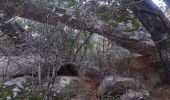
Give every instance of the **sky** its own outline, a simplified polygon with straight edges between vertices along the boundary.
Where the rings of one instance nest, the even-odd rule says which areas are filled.
[[[167,5],[162,1],[164,0],[151,0],[158,6],[162,6],[160,5],[165,6]]]

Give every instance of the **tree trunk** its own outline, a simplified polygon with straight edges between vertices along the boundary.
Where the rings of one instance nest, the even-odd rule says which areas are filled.
[[[165,81],[170,82],[170,77],[169,79],[170,73],[170,40],[168,37],[170,34],[169,27],[170,22],[168,20],[164,15],[162,11],[157,7],[149,0],[145,0],[139,3],[134,3],[132,9],[133,12],[142,24],[147,30],[150,33],[153,40],[154,41],[160,56],[162,64],[164,69]],[[136,2],[141,0],[134,0]]]

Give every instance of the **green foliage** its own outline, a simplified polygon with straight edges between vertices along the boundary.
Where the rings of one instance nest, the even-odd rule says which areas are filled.
[[[39,94],[38,94],[34,92],[28,92],[26,95],[27,99],[30,100],[42,100]]]
[[[29,93],[29,91],[23,94],[20,94],[14,98],[12,99],[15,100],[42,100],[41,96],[35,92],[31,91]]]
[[[160,58],[158,53],[155,54],[151,56],[150,55],[149,62],[152,63],[161,62]]]
[[[72,7],[76,4],[76,0],[68,0],[68,4],[67,7]]]
[[[113,96],[111,92],[104,92],[106,93],[102,94],[101,99],[104,100],[117,100],[117,98]]]
[[[7,100],[7,96],[9,96],[13,99],[11,100],[42,100],[41,96],[35,92],[31,91],[26,91],[22,93],[17,93],[19,94],[15,97],[13,97],[13,89],[17,86],[13,85],[11,86],[5,86],[1,89],[0,90],[0,100]]]
[[[138,29],[140,27],[140,23],[137,19],[133,18],[135,19],[132,19],[132,24],[135,29]]]
[[[79,18],[83,18],[82,17],[80,13],[79,10],[76,10],[75,13],[75,17]],[[84,19],[83,20],[84,22]]]
[[[97,44],[96,46],[96,43],[90,42],[88,43],[86,43],[85,46],[86,47],[90,49],[92,49],[96,48]]]
[[[120,11],[120,12],[117,16],[117,21],[122,22],[122,21],[126,23],[133,18],[131,16],[129,12],[130,11],[125,10],[124,11]]]
[[[104,21],[107,22],[111,19],[111,14],[109,8],[106,6],[100,6],[96,8],[96,13],[99,18]]]
[[[130,0],[119,0],[120,4],[124,5],[127,4],[128,4],[132,1]]]
[[[0,100],[7,100],[7,96],[13,97],[11,96],[13,96],[12,92],[13,93],[12,89],[16,86],[5,86],[4,88],[3,86],[1,90],[0,88]]]
[[[111,23],[112,27],[116,27],[117,26],[117,22],[113,21]]]
[[[117,21],[120,22],[124,22],[126,24],[129,22],[131,22],[134,29],[129,30],[132,31],[133,31],[139,28],[140,24],[140,22],[135,18],[134,17],[133,15],[132,17],[132,13],[131,13],[127,10],[124,10],[120,11],[120,12],[117,16]],[[113,23],[113,25],[114,25],[114,24]]]

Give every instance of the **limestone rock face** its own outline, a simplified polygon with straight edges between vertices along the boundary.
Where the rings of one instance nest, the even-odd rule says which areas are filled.
[[[88,85],[88,83],[86,84],[84,80],[85,79],[83,79],[79,77],[63,76],[57,76],[57,77],[54,83],[51,88],[51,93],[53,94],[53,98],[51,99],[56,100],[98,100],[98,98],[96,96],[95,91],[90,91],[87,85]],[[44,85],[47,86],[47,84]],[[90,83],[89,84],[90,86]]]
[[[4,85],[11,86],[11,85],[15,85],[21,88],[24,88],[24,86],[32,84],[31,83],[32,77],[27,75],[26,76],[14,78],[15,79],[11,79],[5,82]]]
[[[126,93],[126,91],[130,89],[137,90],[141,88],[142,88],[142,86],[139,81],[138,81],[133,78],[127,78],[119,76],[111,76],[107,77],[102,81],[100,87],[99,85],[99,90],[98,90],[100,94],[108,99],[113,99],[118,98],[125,93]],[[112,97],[113,98],[108,98],[108,97]]]
[[[150,96],[148,91],[144,90],[135,91],[131,90],[129,90],[119,98],[121,99],[119,100],[148,100],[149,95]]]
[[[1,57],[0,60],[0,77],[4,76],[5,75],[7,77],[15,77],[27,75],[31,74],[32,72],[36,72],[37,68],[35,65],[37,64],[35,64],[38,58],[34,56],[12,56],[8,57],[4,56],[5,57]]]

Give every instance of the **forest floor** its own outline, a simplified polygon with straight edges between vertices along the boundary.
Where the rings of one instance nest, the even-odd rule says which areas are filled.
[[[151,99],[149,100],[170,100],[170,85],[159,85],[155,87],[154,87],[152,91],[151,92]]]

